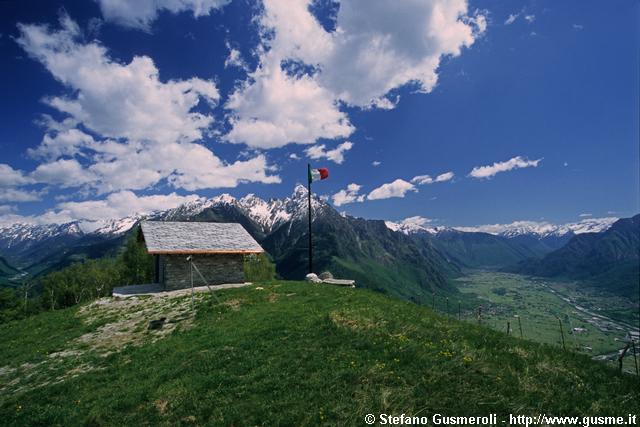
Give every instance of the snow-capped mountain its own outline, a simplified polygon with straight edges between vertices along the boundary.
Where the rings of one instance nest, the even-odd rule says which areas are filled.
[[[224,207],[237,209],[258,225],[263,233],[269,234],[283,224],[295,219],[307,218],[307,188],[298,184],[289,198],[264,200],[254,194],[249,194],[239,199],[225,193],[211,198],[201,198],[195,201],[186,203],[172,209],[145,214],[135,214],[125,217],[92,222],[73,222],[66,224],[14,224],[0,228],[0,246],[8,249],[25,242],[39,242],[55,236],[67,235],[72,236],[94,235],[108,238],[118,236],[127,232],[143,219],[173,220],[177,219],[192,218],[211,208]],[[557,225],[548,222],[518,221],[508,224],[492,224],[473,227],[452,227],[434,226],[429,219],[416,216],[398,222],[384,221],[389,229],[408,235],[426,233],[433,235],[446,231],[481,232],[512,238],[520,236],[528,236],[540,239],[593,232],[601,232],[606,230],[619,218],[611,217],[585,219],[578,222]],[[314,212],[319,212],[329,207],[323,200],[313,197],[312,208]]]
[[[603,232],[609,229],[614,223],[620,219],[616,217],[604,217],[602,218],[595,218],[585,219],[575,223],[571,223],[564,225],[569,229],[575,234],[592,233],[598,233]]]
[[[286,209],[286,202],[279,199],[274,199],[265,201],[253,194],[249,194],[239,200],[238,204],[246,214],[262,227],[265,231],[269,231],[277,227],[278,225],[291,219],[293,213]]]
[[[113,236],[122,234],[128,231],[133,227],[141,220],[147,216],[139,214],[129,216],[119,219],[111,219],[94,223],[97,228],[91,231],[92,234],[107,236]],[[89,225],[84,225],[86,231],[88,226]]]
[[[463,268],[499,267],[517,264],[525,259],[543,256],[565,244],[577,234],[603,231],[610,227],[616,218],[599,218],[559,225],[543,222],[516,222],[511,224],[452,228],[434,225],[432,220],[417,216],[397,222],[370,220],[341,215],[324,200],[313,196],[312,201],[315,243],[319,249],[314,262],[314,268],[340,272],[346,276],[355,277],[374,288],[395,292],[396,280],[387,281],[393,274],[370,277],[350,265],[376,265],[391,272],[406,268],[415,275],[417,290],[428,282],[437,287],[446,283],[445,275]],[[0,228],[0,255],[25,274],[36,275],[62,268],[78,260],[117,255],[129,232],[143,219],[186,221],[240,222],[260,243],[273,258],[281,276],[299,279],[306,273],[308,194],[304,186],[298,185],[288,198],[264,200],[252,193],[238,199],[226,193],[210,198],[200,198],[168,210],[135,214],[125,217],[92,222],[76,222],[59,225],[40,225],[18,224]],[[343,264],[336,259],[350,261]],[[425,283],[424,273],[430,278]],[[415,298],[425,292],[418,291]]]
[[[263,233],[270,233],[281,225],[293,219],[306,218],[308,205],[307,190],[303,185],[297,185],[291,196],[281,199],[264,200],[254,194],[249,194],[239,199],[225,193],[208,199],[203,198],[183,204],[171,209],[144,214],[138,213],[122,218],[117,218],[91,222],[73,223],[79,233],[106,237],[122,235],[144,219],[171,220],[181,220],[193,218],[210,208],[232,208],[237,209],[258,225]],[[50,234],[55,234],[55,230],[64,226],[52,225],[39,225],[17,224],[6,228],[19,228],[21,236],[37,238],[37,236],[47,234],[42,230],[48,230]],[[313,212],[319,212],[328,207],[327,203],[313,196],[312,201],[312,208]],[[14,231],[6,233],[11,235],[17,234]],[[5,234],[6,229],[0,229],[1,233]]]
[[[236,199],[232,196],[225,193],[209,199],[203,198],[182,204],[175,208],[173,208],[163,212],[158,212],[155,216],[162,217],[162,219],[169,220],[180,218],[196,216],[208,208],[219,205],[230,204],[236,204]]]
[[[189,218],[199,215],[207,209],[225,207],[237,209],[260,227],[262,232],[269,233],[275,230],[281,225],[294,219],[306,218],[308,202],[307,195],[307,189],[301,185],[297,185],[291,196],[283,199],[274,199],[264,200],[254,194],[249,194],[239,199],[228,194],[224,194],[208,199],[203,199],[185,204],[161,213],[155,214],[159,219],[168,220],[182,218]],[[313,196],[312,201],[312,212],[319,212],[329,206],[325,202]]]
[[[449,227],[431,225],[432,221],[433,220],[419,216],[412,216],[414,217],[409,217],[399,222],[385,221],[385,224],[390,230],[400,232],[406,235],[423,234],[438,235],[436,234],[448,231],[453,231],[453,229]]]
[[[15,267],[22,267],[50,257],[51,254],[60,253],[83,239],[85,234],[77,221],[64,224],[47,224],[43,225],[19,223],[0,228],[0,255],[9,261]]]
[[[450,230],[450,228],[438,226],[421,225],[417,223],[413,222],[407,222],[403,221],[399,222],[385,221],[385,224],[390,230],[403,233],[403,234],[408,235],[424,233],[435,235],[441,232],[446,230]]]
[[[226,193],[210,198],[201,198],[168,210],[148,213],[140,213],[121,218],[90,222],[75,222],[58,225],[15,224],[0,228],[0,254],[21,263],[40,257],[47,259],[70,244],[88,247],[98,242],[116,242],[142,220],[147,219],[188,221],[192,220],[240,222],[252,233],[263,238],[277,234],[283,238],[293,232],[300,234],[306,227],[308,199],[307,189],[299,184],[288,198],[264,200],[252,193],[239,199]],[[546,222],[520,221],[509,224],[498,224],[475,227],[458,227],[452,228],[433,225],[430,219],[414,216],[398,222],[384,221],[388,229],[410,236],[428,235],[441,240],[451,239],[464,232],[482,232],[504,237],[545,253],[566,243],[573,235],[590,232],[599,232],[608,229],[618,218],[602,218],[586,219],[579,222],[557,225]],[[338,213],[325,201],[313,196],[312,203],[314,219],[327,217],[327,221],[336,221],[330,215]],[[287,229],[281,229],[286,223]],[[534,248],[539,243],[540,248]]]
[[[511,238],[519,236],[532,236],[541,239],[554,236],[557,237],[576,234],[603,232],[610,228],[612,224],[620,218],[614,217],[605,217],[601,218],[591,218],[582,220],[577,222],[562,224],[554,224],[547,222],[525,221],[518,221],[508,224],[493,224],[474,227],[455,227],[455,229],[465,232],[482,232]]]
[[[54,237],[65,236],[81,236],[85,234],[77,222],[71,222],[64,224],[44,224],[46,225],[34,224],[18,223],[6,226],[0,228],[0,244],[9,249],[13,248],[34,242],[43,241]]]

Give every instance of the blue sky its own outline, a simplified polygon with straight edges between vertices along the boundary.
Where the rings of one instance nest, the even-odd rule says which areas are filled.
[[[94,2],[0,2],[0,88],[4,96],[0,100],[0,223],[93,220],[168,207],[201,196],[208,197],[226,192],[239,197],[252,192],[264,198],[289,196],[294,185],[306,179],[306,163],[331,169],[330,179],[314,185],[314,190],[351,215],[396,220],[419,215],[441,225],[474,225],[529,220],[568,222],[588,217],[629,216],[639,211],[639,4],[623,0],[608,8],[602,2],[484,1],[376,2],[362,8],[362,2],[210,0],[200,2],[169,0],[126,2],[101,0]]]

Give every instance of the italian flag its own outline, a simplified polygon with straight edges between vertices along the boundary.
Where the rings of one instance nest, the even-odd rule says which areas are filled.
[[[308,165],[308,177],[309,183],[316,181],[323,180],[329,177],[329,169],[325,168],[312,169],[310,165]]]

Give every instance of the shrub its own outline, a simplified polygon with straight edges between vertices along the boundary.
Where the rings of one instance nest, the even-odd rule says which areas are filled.
[[[153,257],[146,252],[143,244],[139,242],[134,234],[127,241],[122,253],[116,257],[108,257],[97,259],[91,259],[75,263],[61,270],[52,272],[23,284],[18,290],[3,290],[0,294],[0,323],[19,318],[45,310],[52,310],[69,307],[80,303],[111,295],[113,287],[122,285],[151,283],[154,271]],[[26,294],[30,297],[25,300],[22,296]]]
[[[253,254],[245,256],[244,261],[244,268],[245,280],[250,281],[264,281],[273,280],[277,278],[275,265],[268,255],[264,253],[260,254]]]

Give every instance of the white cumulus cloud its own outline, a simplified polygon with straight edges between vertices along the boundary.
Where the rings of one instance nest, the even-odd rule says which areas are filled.
[[[417,191],[416,187],[411,183],[401,179],[397,179],[390,183],[386,183],[375,189],[370,192],[367,196],[367,200],[376,200],[392,198],[403,198],[407,192]]]
[[[290,143],[311,144],[321,138],[332,139],[349,136],[354,130],[345,113],[340,110],[342,103],[363,108],[394,108],[399,98],[390,99],[389,91],[411,83],[418,92],[431,92],[437,81],[437,69],[443,56],[458,56],[464,47],[469,47],[486,30],[486,19],[480,11],[469,13],[466,0],[443,0],[388,2],[368,2],[366,6],[355,0],[342,0],[337,13],[335,31],[325,31],[310,10],[311,1],[264,0],[264,10],[258,21],[263,31],[263,44],[257,51],[261,61],[245,84],[232,95],[226,106],[231,112],[231,130],[227,137],[228,141],[263,148],[279,147]],[[292,63],[297,70],[291,71]]]
[[[62,15],[60,30],[53,30],[46,26],[19,24],[20,35],[17,41],[28,54],[42,63],[49,72],[70,91],[68,95],[47,98],[47,104],[68,116],[62,123],[45,117],[46,134],[40,146],[29,152],[33,157],[46,159],[30,176],[37,181],[64,186],[87,186],[101,193],[130,189],[137,190],[152,186],[164,180],[175,187],[190,190],[209,188],[234,187],[243,182],[280,183],[279,176],[270,175],[271,169],[264,154],[230,164],[219,158],[208,148],[198,142],[209,131],[214,121],[213,114],[194,110],[202,105],[214,107],[220,96],[214,82],[197,78],[161,82],[158,70],[150,57],[136,56],[126,65],[111,59],[106,49],[97,42],[83,43],[80,28],[66,15]],[[96,138],[79,129],[80,125],[92,132]]]
[[[24,216],[16,214],[10,212],[0,216],[0,224],[9,224],[19,222],[36,224],[67,223],[73,221],[80,221],[84,228],[91,229],[96,227],[95,223],[106,220],[122,218],[134,214],[149,214],[155,211],[164,210],[176,207],[181,204],[195,201],[201,199],[200,196],[194,194],[183,196],[173,193],[161,195],[149,195],[139,196],[129,190],[113,193],[104,199],[75,202],[64,202],[57,204],[55,208],[38,215]]]
[[[63,156],[74,156],[82,150],[86,148],[93,148],[97,144],[93,137],[82,131],[76,128],[72,128],[62,129],[62,124],[59,124],[58,129],[49,128],[40,145],[34,149],[28,149],[29,155],[35,158],[52,159],[56,159]]]
[[[231,143],[244,143],[252,147],[265,149],[281,147],[290,143],[312,144],[319,138],[332,139],[349,136],[354,130],[346,114],[341,112],[331,93],[310,76],[291,76],[281,69],[280,60],[270,64],[265,64],[256,71],[250,74],[251,82],[245,84],[231,95],[225,107],[233,111],[230,120],[232,128],[225,138]]]
[[[500,162],[496,162],[491,165],[474,167],[468,175],[474,178],[490,178],[501,172],[504,172],[516,169],[531,167],[537,167],[542,159],[533,160],[529,160],[520,156],[517,156],[506,161]]]
[[[169,209],[184,203],[200,200],[200,196],[196,195],[181,196],[175,193],[163,195],[157,195],[137,196],[134,192],[128,191],[120,191],[122,192],[112,193],[106,199],[77,202],[65,202],[58,204],[56,213],[60,215],[68,215],[69,218],[91,221],[107,219],[120,218],[133,214],[147,214],[156,211]]]
[[[41,200],[41,192],[35,191],[30,191],[13,188],[0,188],[0,202],[28,202],[37,201]]]
[[[209,15],[213,10],[221,8],[230,2],[230,0],[98,0],[102,14],[105,20],[113,22],[123,26],[141,29],[148,31],[152,23],[157,17],[159,12],[164,10],[174,13],[189,11],[196,17]]]
[[[34,183],[36,181],[30,176],[21,170],[17,170],[7,164],[0,164],[0,202],[29,202],[41,200],[42,191],[31,191],[20,188]]]
[[[90,171],[86,169],[75,159],[58,159],[58,160],[39,165],[30,175],[38,182],[46,183],[52,185],[59,185],[63,187],[74,187],[81,183],[92,183],[96,180],[96,176]]]
[[[443,173],[438,175],[434,178],[429,175],[420,175],[416,176],[411,179],[411,183],[418,185],[427,185],[435,183],[445,182],[451,180],[454,176],[454,172],[448,171],[450,172]]]
[[[18,24],[20,36],[17,40],[20,46],[32,57],[42,63],[55,78],[74,92],[68,96],[49,97],[46,102],[52,107],[80,122],[92,131],[107,137],[137,140],[170,141],[192,141],[202,138],[202,132],[214,122],[212,116],[192,111],[202,100],[215,105],[220,96],[214,82],[197,78],[185,80],[163,82],[159,81],[159,72],[151,58],[144,56],[135,56],[129,64],[123,65],[109,58],[106,48],[95,42],[84,44],[80,42],[81,32],[76,23],[65,15],[61,18],[62,30],[52,32],[47,26]]]
[[[437,176],[436,178],[436,182],[444,182],[449,181],[454,178],[454,173],[450,171],[445,173],[444,173]]]
[[[342,100],[349,104],[364,107],[369,106],[392,90],[411,82],[422,92],[431,92],[437,81],[437,68],[443,55],[458,56],[462,48],[471,46],[479,34],[485,30],[486,22],[480,13],[468,15],[467,2],[455,0],[432,1],[368,2],[365,8],[359,1],[342,1],[337,16],[337,31],[332,34],[331,50],[319,52],[318,62],[324,66],[318,79]]]
[[[236,67],[246,71],[248,70],[248,66],[244,60],[240,51],[232,46],[227,42],[226,46],[229,50],[229,54],[224,63],[225,68]]]
[[[23,171],[14,169],[13,167],[7,164],[0,164],[0,187],[17,186],[28,184],[30,184],[32,181]]]
[[[314,159],[320,159],[324,158],[331,161],[340,164],[344,162],[344,153],[349,150],[353,147],[353,143],[349,141],[345,141],[344,143],[338,145],[335,149],[327,150],[325,145],[323,144],[313,146],[306,149],[305,152],[309,158]]]
[[[361,187],[360,185],[354,183],[350,183],[345,190],[343,189],[332,195],[332,200],[334,205],[338,207],[347,204],[357,202],[363,202],[365,199],[365,195],[359,194]]]
[[[518,13],[514,14],[510,14],[507,18],[504,23],[506,25],[510,25],[516,21],[520,14]]]
[[[1,220],[2,216],[10,213],[15,211],[16,209],[16,207],[11,205],[0,205],[0,224],[2,224]]]

